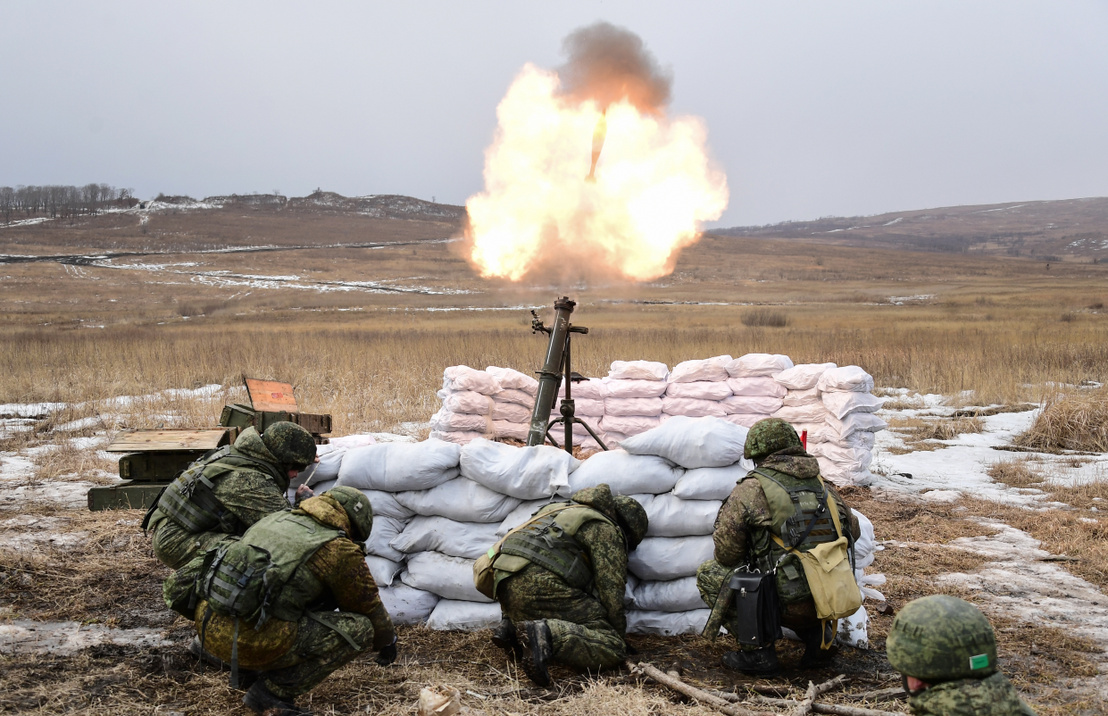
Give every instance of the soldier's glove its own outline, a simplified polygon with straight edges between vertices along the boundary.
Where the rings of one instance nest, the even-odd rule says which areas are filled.
[[[397,643],[397,639],[394,635],[393,641],[389,644],[377,651],[376,663],[381,666],[387,666],[393,663],[396,659],[398,654]]]

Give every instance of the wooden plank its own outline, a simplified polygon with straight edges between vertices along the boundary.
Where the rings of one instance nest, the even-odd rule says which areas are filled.
[[[284,412],[298,412],[298,409],[291,384],[274,381],[269,381],[243,377],[250,398],[252,407],[257,411]]]
[[[176,429],[138,430],[120,435],[105,449],[109,452],[172,451],[207,451],[229,443],[229,431],[226,427],[214,429]]]

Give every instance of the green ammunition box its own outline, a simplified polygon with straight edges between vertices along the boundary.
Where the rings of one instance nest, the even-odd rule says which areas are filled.
[[[140,482],[126,480],[117,485],[93,487],[87,493],[88,507],[90,511],[99,511],[113,509],[147,509],[154,504],[161,492],[168,483]]]

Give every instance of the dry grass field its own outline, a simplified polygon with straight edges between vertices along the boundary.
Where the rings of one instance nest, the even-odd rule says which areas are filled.
[[[644,359],[675,363],[722,354],[783,353],[800,362],[857,363],[873,375],[878,386],[941,394],[965,405],[1051,404],[1086,427],[1104,407],[1104,390],[1095,391],[1092,408],[1073,408],[1061,386],[1108,382],[1108,263],[1074,259],[1061,263],[1005,254],[920,252],[746,236],[707,236],[682,254],[672,275],[643,286],[563,275],[525,286],[479,280],[462,257],[457,225],[443,221],[378,219],[347,213],[282,212],[233,206],[223,209],[114,214],[0,229],[0,267],[0,403],[63,402],[63,412],[46,410],[31,431],[0,437],[0,450],[37,447],[34,481],[112,472],[113,464],[73,445],[71,438],[102,431],[213,423],[224,403],[243,400],[242,375],[293,382],[301,410],[333,414],[335,435],[378,430],[425,436],[445,367],[460,364],[537,370],[546,338],[530,333],[531,307],[547,320],[555,297],[568,295],[579,303],[572,319],[591,331],[573,339],[573,368],[587,375],[605,375],[612,360]],[[88,513],[46,504],[24,504],[17,511],[82,536],[76,543],[18,552],[0,549],[0,618],[166,629],[172,644],[140,647],[104,645],[67,656],[0,654],[0,713],[247,713],[222,674],[198,671],[181,648],[189,627],[162,609],[159,584],[165,575],[138,529],[138,512]],[[410,627],[402,631],[402,660],[390,671],[359,661],[322,684],[306,704],[320,713],[412,714],[420,687],[445,682],[463,690],[466,706],[492,714],[715,714],[629,672],[594,678],[558,672],[558,690],[535,690],[478,635],[443,634]],[[1003,520],[1043,541],[1043,549],[1073,559],[1072,572],[1108,589],[1108,522],[1079,520],[1063,510],[1033,511],[964,498],[955,510],[875,497],[866,488],[851,488],[847,496],[874,522],[879,537],[916,545],[880,551],[875,568],[888,576],[889,611],[873,614],[869,631],[875,650],[842,655],[823,677],[845,672],[853,681],[831,701],[903,712],[905,703],[868,701],[859,695],[899,684],[880,651],[895,607],[936,590],[934,574],[973,569],[979,558],[943,547],[953,539],[987,532],[976,516]],[[1031,626],[1014,620],[996,623],[1005,669],[1043,714],[1099,714],[1105,704],[1057,685],[1096,677],[1095,646],[1045,624]],[[715,669],[725,645],[696,638],[631,637],[645,661],[676,671],[696,686],[748,693],[806,689],[808,675],[794,671],[772,686]],[[1046,477],[1033,458],[1019,455],[994,467],[995,481],[1042,488]],[[902,425],[919,442],[974,430],[976,417],[968,414],[956,426]],[[1054,499],[1072,505],[1108,496],[1101,483],[1082,487],[1050,486]],[[1075,431],[1061,418],[1026,440],[1056,440]],[[162,391],[223,385],[211,396],[179,398]]]

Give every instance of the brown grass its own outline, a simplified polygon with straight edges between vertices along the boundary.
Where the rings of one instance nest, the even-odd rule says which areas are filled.
[[[1014,442],[1018,445],[1045,451],[1075,450],[1087,452],[1108,452],[1108,387],[1101,387],[1093,390],[1058,392],[1047,399],[1039,416],[1029,430],[1018,436]]]

